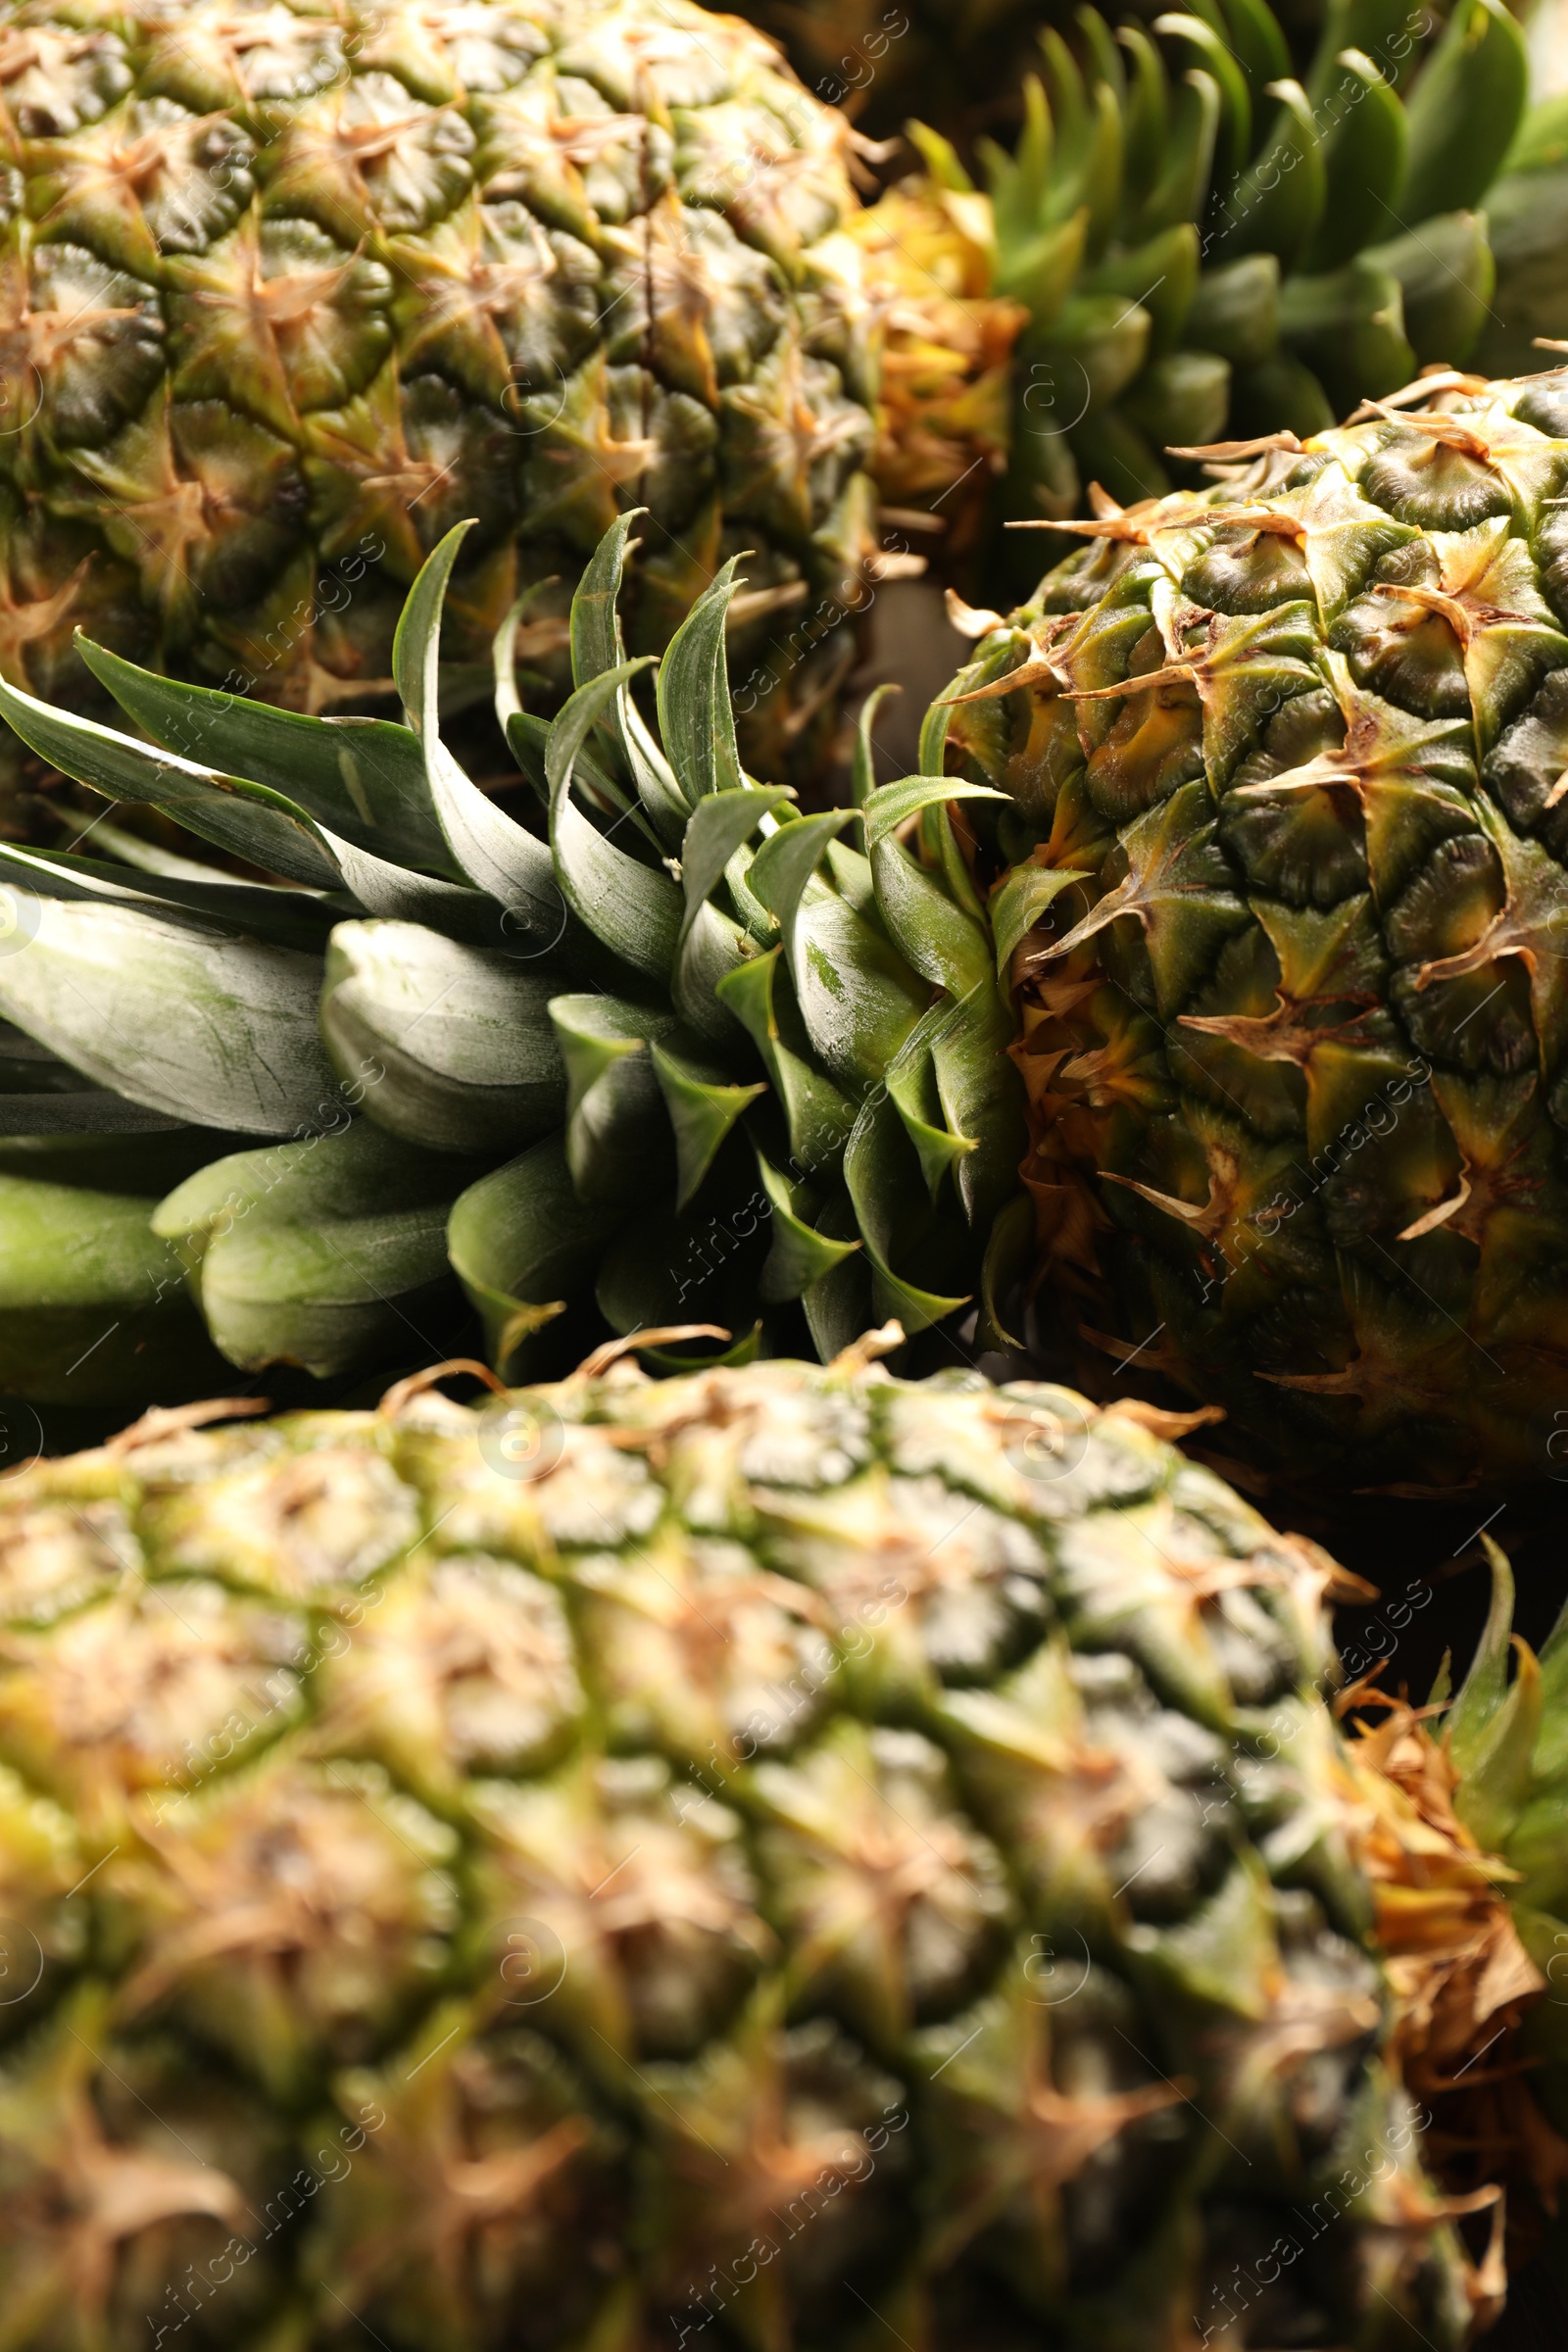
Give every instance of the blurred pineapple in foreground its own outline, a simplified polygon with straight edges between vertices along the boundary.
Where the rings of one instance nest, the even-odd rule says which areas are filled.
[[[1494,1630],[1442,1755],[1413,1721],[1347,1744],[1326,1702],[1337,1676],[1323,1607],[1339,1573],[1313,1545],[1282,1536],[1157,1433],[1182,1421],[1040,1386],[894,1382],[871,1368],[892,1330],[824,1369],[779,1361],[651,1384],[621,1365],[465,1410],[410,1382],[380,1409],[201,1429],[203,1408],[152,1415],[99,1451],[30,1467],[0,1494],[0,1861],[8,1993],[0,2009],[0,2343],[9,2352],[123,2352],[152,2343],[285,2352],[372,2338],[407,2352],[687,2343],[851,2348],[890,2329],[908,2345],[1173,2352],[1197,2342],[1457,2350],[1502,2296],[1495,2184],[1441,2195],[1422,2168],[1426,2106],[1484,2046],[1505,2080],[1524,2016],[1557,2017],[1501,1895],[1505,1885],[1539,1962],[1564,1941],[1561,1814],[1562,1639],[1504,1694]],[[1446,1758],[1465,1753],[1458,1806],[1494,1835],[1527,1798],[1538,1834],[1509,1880],[1459,1824]],[[1519,2084],[1540,2158],[1561,2145]]]

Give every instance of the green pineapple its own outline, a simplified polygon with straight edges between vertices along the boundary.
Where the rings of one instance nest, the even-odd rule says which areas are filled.
[[[1494,1628],[1440,1749],[1405,1719],[1347,1741],[1330,1704],[1333,1567],[1166,1443],[1189,1425],[1132,1403],[951,1374],[929,1384],[886,1378],[873,1361],[902,1335],[879,1333],[824,1369],[777,1360],[653,1383],[622,1362],[466,1408],[406,1382],[378,1410],[235,1420],[233,1403],[151,1414],[106,1446],[10,1478],[0,1494],[0,2343],[8,2352],[301,2352],[366,2333],[395,2352],[1051,2343],[1065,2352],[1187,2352],[1194,2344],[1459,2352],[1503,2294],[1496,2184],[1446,2195],[1424,2150],[1468,2111],[1428,2091],[1484,2045],[1504,2077],[1524,2034],[1557,2087],[1550,1978],[1527,1954],[1500,1889],[1506,1876],[1452,1810],[1490,1822],[1527,1790],[1537,1866],[1521,1888],[1524,1935],[1549,1967],[1562,1916],[1561,1631],[1505,1698]]]
[[[703,596],[648,686],[613,618],[629,520],[608,534],[574,601],[575,694],[551,723],[517,710],[503,639],[501,704],[514,753],[539,789],[539,833],[503,814],[464,774],[436,731],[437,616],[456,535],[422,572],[399,631],[406,728],[282,714],[150,676],[87,645],[82,657],[164,752],[0,688],[0,710],[41,756],[117,799],[146,802],[293,888],[234,882],[101,825],[80,856],[8,850],[0,1005],[7,1014],[3,1372],[13,1391],[60,1405],[163,1400],[212,1385],[216,1359],[343,1379],[462,1345],[454,1274],[507,1378],[559,1370],[604,1332],[709,1323],[737,1353],[835,1352],[879,1316],[981,1349],[1026,1339],[1025,1293],[1091,1381],[1157,1376],[1210,1404],[1272,1465],[1346,1484],[1433,1488],[1544,1473],[1567,1405],[1560,772],[1568,766],[1568,613],[1559,577],[1565,375],[1489,385],[1425,383],[1351,428],[1222,453],[1220,484],[1078,524],[1089,542],[1012,621],[969,612],[978,657],[927,716],[917,775],[875,786],[866,712],[853,808],[804,816],[741,768],[721,663],[729,573]]]
[[[617,510],[648,509],[628,608],[635,642],[660,646],[729,554],[750,550],[750,606],[736,615],[739,660],[817,596],[858,580],[871,547],[872,339],[811,267],[808,249],[857,211],[848,125],[800,87],[771,45],[740,24],[675,0],[285,7],[255,0],[24,0],[0,28],[0,676],[74,705],[97,690],[74,651],[77,627],[134,660],[315,712],[391,693],[391,632],[418,565],[459,515],[479,515],[451,607],[449,700],[488,688],[490,638],[520,590],[534,589],[520,651],[533,677],[561,674],[568,588]],[[768,744],[784,757],[790,712],[845,660],[842,628],[794,681]]]

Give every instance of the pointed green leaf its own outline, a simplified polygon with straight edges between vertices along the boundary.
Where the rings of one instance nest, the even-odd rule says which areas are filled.
[[[1160,36],[1185,41],[1196,54],[1200,67],[1214,82],[1221,96],[1221,125],[1216,147],[1214,173],[1216,187],[1225,188],[1251,152],[1252,108],[1246,78],[1226,39],[1197,16],[1173,11],[1155,18],[1152,29]]]
[[[742,962],[718,984],[718,996],[752,1038],[785,1112],[793,1161],[809,1172],[837,1165],[855,1122],[856,1106],[808,1056],[793,1050],[781,1035],[775,1000],[782,951],[777,948]]]
[[[725,667],[724,646],[727,612],[736,588],[734,573],[739,558],[731,558],[697,600],[673,636],[659,667],[657,700],[662,745],[686,802],[694,808],[706,795],[741,786],[741,774]]]
[[[1258,251],[1277,255],[1283,270],[1292,270],[1309,247],[1323,213],[1326,194],[1323,143],[1307,98],[1297,80],[1286,78],[1270,86],[1280,105],[1258,157],[1223,195],[1212,228],[1211,249],[1222,262]]]
[[[792,948],[797,914],[803,894],[821,859],[827,844],[855,815],[854,809],[824,811],[781,825],[763,843],[753,861],[750,873],[751,887],[779,922],[787,952]]]
[[[677,1178],[676,1207],[683,1210],[699,1189],[726,1136],[745,1109],[766,1090],[764,1084],[732,1085],[656,1042],[651,1047],[652,1058],[675,1139]]]
[[[1010,1319],[1012,1296],[1020,1292],[1037,1254],[1034,1202],[1026,1193],[1018,1192],[993,1222],[982,1264],[980,1295],[980,1316],[975,1339],[976,1351],[988,1349],[1027,1351],[1027,1339],[1021,1327],[1014,1331]]]
[[[949,1008],[932,1035],[932,1060],[947,1130],[973,1144],[956,1167],[956,1190],[972,1227],[984,1233],[1017,1192],[1018,1168],[1027,1147],[1023,1082],[1008,1051],[1016,1032],[1015,1014],[987,976],[987,981]]]
[[[1139,243],[1184,220],[1197,221],[1202,213],[1212,173],[1224,101],[1214,76],[1201,69],[1192,69],[1183,76],[1173,94],[1169,133],[1160,151],[1164,165],[1131,229],[1129,242]]]
[[[903,1155],[908,1149],[899,1117],[890,1102],[871,1097],[863,1106],[844,1156],[844,1177],[872,1270],[872,1307],[879,1320],[897,1319],[910,1338],[967,1304],[966,1296],[943,1296],[912,1285],[897,1275],[888,1261],[894,1209],[906,1180]]]
[[[1404,108],[1376,64],[1358,49],[1346,49],[1336,58],[1337,77],[1316,113],[1320,122],[1326,113],[1328,125],[1323,141],[1325,194],[1323,212],[1300,266],[1310,272],[1336,269],[1396,224],[1395,212],[1406,166],[1407,125]]]
[[[239,883],[223,876],[200,883],[175,876],[154,876],[80,855],[37,850],[0,841],[0,875],[38,897],[122,906],[145,911],[196,916],[204,925],[319,953],[337,908],[304,892]]]
[[[982,926],[953,901],[944,883],[920,865],[898,841],[885,838],[870,853],[878,906],[886,929],[910,965],[927,980],[957,995],[991,982],[992,946]]]
[[[1444,1736],[1460,1778],[1467,1777],[1482,1749],[1490,1725],[1504,1701],[1515,1595],[1511,1566],[1506,1555],[1490,1536],[1481,1537],[1492,1573],[1492,1594],[1488,1617],[1466,1678],[1444,1720]]]
[[[668,981],[680,933],[683,903],[674,883],[665,875],[638,862],[597,830],[570,802],[570,783],[576,757],[587,734],[625,680],[649,664],[646,658],[602,674],[573,693],[552,726],[546,764],[551,793],[551,839],[560,885],[573,912],[627,964],[657,980]]]
[[[885,700],[902,692],[894,682],[884,682],[873,689],[865,698],[858,718],[852,771],[851,795],[854,806],[861,808],[875,788],[874,732],[877,716]]]
[[[1276,17],[1265,0],[1223,0],[1222,16],[1234,52],[1245,71],[1255,106],[1259,106],[1269,84],[1291,74],[1290,52]]]
[[[457,879],[457,870],[431,802],[420,744],[407,727],[368,717],[314,717],[147,671],[85,639],[77,642],[83,659],[138,726],[181,758],[220,767],[285,795],[337,833],[394,863],[426,868]]]
[[[406,600],[394,636],[393,661],[394,677],[411,730],[424,742],[439,732],[439,648],[442,608],[450,578],[465,539],[475,524],[471,517],[452,527],[423,563]]]
[[[1531,1794],[1535,1749],[1543,1719],[1543,1691],[1541,1668],[1529,1646],[1515,1637],[1517,1676],[1472,1752],[1469,1767],[1455,1794],[1455,1811],[1485,1852],[1506,1852]]]
[[[1460,0],[1417,78],[1407,103],[1408,162],[1399,208],[1402,224],[1416,224],[1431,214],[1471,208],[1483,201],[1511,145],[1528,101],[1529,62],[1524,34],[1500,0]]]
[[[760,1297],[766,1302],[777,1303],[797,1298],[861,1249],[858,1240],[839,1240],[816,1229],[803,1214],[805,1188],[791,1182],[758,1152],[758,1169],[769,1203],[771,1244],[760,1281]]]
[[[709,902],[700,902],[691,927],[683,929],[670,985],[671,1000],[682,1017],[696,1033],[719,1048],[742,1051],[742,1040],[719,993],[723,981],[745,958],[750,942],[732,917]]]
[[[711,895],[735,852],[752,837],[763,818],[796,797],[789,787],[749,787],[715,791],[700,802],[686,825],[679,851],[685,910],[681,930],[683,940],[704,902]]]
[[[152,802],[220,847],[264,868],[318,889],[337,888],[341,876],[304,812],[279,794],[137,742],[96,722],[40,703],[0,680],[0,714],[41,759],[116,801]]]
[[[838,894],[815,881],[795,920],[790,970],[796,1004],[811,1048],[836,1081],[858,1092],[878,1080],[929,1004],[929,988],[888,940],[883,929],[865,920]]]
[[[1015,950],[1064,888],[1090,878],[1076,868],[1050,868],[1027,864],[1013,868],[990,902],[989,912],[996,953],[996,967],[999,977],[1004,977]]]
[[[548,1006],[567,1078],[567,1106],[564,1150],[573,1180],[583,1200],[627,1200],[665,1179],[669,1168],[669,1131],[663,1115],[658,1076],[647,1049],[653,1040],[670,1037],[678,1026],[670,1012],[599,994],[557,996]]]
[[[570,644],[573,686],[580,689],[608,670],[620,668],[626,659],[618,619],[618,598],[632,524],[647,510],[637,507],[617,514],[600,540],[581,576],[572,599],[570,617]]]
[[[561,1137],[552,1137],[468,1187],[453,1204],[447,1227],[447,1252],[469,1299],[483,1320],[490,1361],[504,1378],[521,1376],[529,1338],[563,1310],[567,1298],[591,1280],[603,1251],[624,1215],[623,1205],[583,1202],[573,1185]]]
[[[907,777],[875,789],[864,805],[866,852],[871,853],[912,817],[928,808],[956,801],[989,800],[1007,802],[1009,796],[994,788],[955,777],[934,773]]]
[[[886,1090],[915,1150],[929,1195],[934,1201],[957,1160],[975,1149],[974,1141],[948,1128],[941,1104],[931,1048],[933,1034],[947,1016],[949,1006],[934,1007],[917,1026],[888,1068]]]
[[[422,749],[429,796],[459,871],[507,910],[510,938],[546,953],[563,939],[565,927],[565,909],[546,848],[501,812],[470,780],[440,740],[438,680],[441,611],[448,582],[469,523],[450,530],[421,567],[401,614],[394,640],[394,671],[410,724]],[[390,914],[400,910],[379,906],[371,910]]]

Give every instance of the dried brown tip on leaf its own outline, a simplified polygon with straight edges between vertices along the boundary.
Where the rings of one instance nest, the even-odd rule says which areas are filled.
[[[381,1399],[378,1410],[383,1417],[394,1418],[416,1397],[445,1379],[464,1375],[478,1379],[499,1396],[507,1394],[505,1385],[488,1365],[474,1358],[454,1358],[426,1368],[400,1381],[387,1391]]]
[[[1380,401],[1366,400],[1345,420],[1348,426],[1367,421],[1375,415],[1415,405],[1447,392],[1478,393],[1486,389],[1487,378],[1459,369],[1438,368],[1423,372],[1411,382],[1384,396]],[[1568,344],[1557,348],[1568,349]]]
[[[630,1351],[695,1339],[710,1338],[728,1343],[733,1339],[732,1331],[715,1325],[702,1324],[652,1327],[604,1343],[589,1354],[576,1369],[574,1378],[587,1381],[599,1378]]]
[[[135,1422],[108,1441],[108,1450],[115,1453],[130,1452],[144,1446],[224,1419],[266,1414],[271,1410],[270,1400],[264,1397],[211,1398],[173,1407],[152,1407]]]
[[[971,640],[976,640],[1006,624],[1004,615],[990,609],[970,607],[954,588],[950,587],[945,592],[946,611],[951,624],[959,635]]]
[[[1276,451],[1299,454],[1305,446],[1292,431],[1284,429],[1277,432],[1249,439],[1228,440],[1206,445],[1167,445],[1166,454],[1199,463],[1206,460],[1226,461],[1253,457]]]
[[[876,1330],[867,1332],[841,1351],[828,1366],[831,1373],[845,1378],[867,1368],[874,1362],[895,1352],[906,1343],[906,1334],[898,1319],[891,1319]]]

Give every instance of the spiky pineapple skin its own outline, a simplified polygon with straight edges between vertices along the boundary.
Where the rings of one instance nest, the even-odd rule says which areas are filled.
[[[1165,1442],[1147,1407],[1102,1412],[1058,1388],[890,1380],[860,1351],[825,1370],[779,1361],[651,1384],[625,1368],[465,1408],[407,1390],[369,1411],[199,1429],[192,1413],[156,1414],[97,1452],[34,1465],[0,1496],[0,1857],[10,1999],[0,2011],[0,2344],[15,2352],[115,2352],[152,2340],[301,2352],[369,2330],[401,2352],[559,2345],[851,2346],[883,2321],[910,2344],[1175,2352],[1198,2341],[1457,2348],[1469,2331],[1471,2274],[1418,2165],[1416,2114],[1381,2053],[1392,2021],[1352,1845],[1353,1783],[1323,1698],[1335,1673],[1322,1603],[1334,1570]]]
[[[636,633],[658,645],[727,555],[748,547],[756,637],[811,591],[858,573],[867,546],[870,360],[864,331],[812,279],[805,250],[853,212],[847,125],[800,87],[771,45],[743,25],[676,0],[564,7],[555,0],[481,0],[437,8],[26,0],[0,31],[0,662],[11,681],[67,702],[92,691],[72,647],[77,626],[140,660],[313,711],[389,691],[391,635],[404,591],[428,550],[457,517],[482,517],[459,595],[454,662],[488,663],[488,639],[521,588],[558,576],[567,588],[616,511],[648,507]],[[521,654],[534,673],[562,669],[561,590],[533,605]]]
[[[1337,1475],[1429,1488],[1546,1472],[1568,1399],[1568,1301],[1560,1272],[1568,1185],[1562,774],[1568,766],[1568,621],[1561,500],[1568,479],[1568,380],[1560,373],[1492,385],[1439,378],[1433,398],[1308,440],[1232,456],[1220,485],[1079,524],[1091,536],[959,679],[948,741],[1018,804],[1012,859],[1042,868],[1040,919],[1013,958],[1041,1268],[1092,1344],[1223,1405],[1289,1469],[1332,1461]]]

